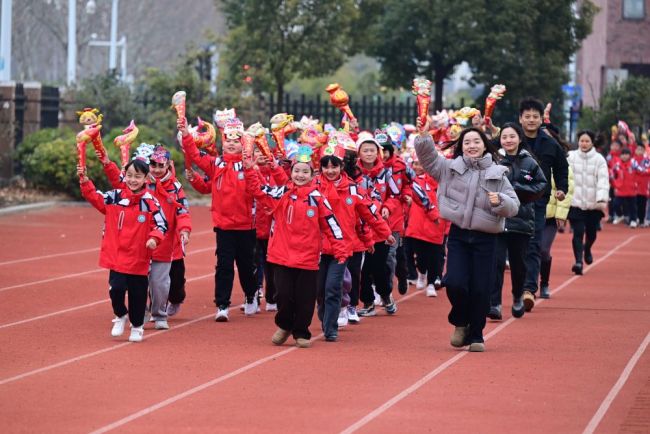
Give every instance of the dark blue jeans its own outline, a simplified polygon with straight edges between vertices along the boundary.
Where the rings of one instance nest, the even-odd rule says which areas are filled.
[[[525,291],[529,291],[535,295],[538,288],[539,275],[540,271],[541,253],[541,246],[542,236],[546,221],[546,209],[548,200],[545,198],[535,202],[534,206],[535,218],[535,230],[533,235],[530,239],[525,259],[526,269],[526,276],[523,287]]]
[[[322,329],[326,337],[337,337],[338,329],[337,321],[341,307],[342,289],[343,278],[347,263],[339,264],[333,256],[323,254],[320,261],[318,277],[318,294],[317,298],[318,304],[318,317],[322,324]]]
[[[452,224],[448,240],[447,267],[447,273],[445,277],[446,292],[452,306],[448,319],[451,324],[458,327],[469,327],[469,332],[467,336],[467,344],[484,341],[482,332],[486,323],[486,316],[489,310],[489,301],[490,293],[494,285],[496,257],[496,234],[492,234],[463,229]]]

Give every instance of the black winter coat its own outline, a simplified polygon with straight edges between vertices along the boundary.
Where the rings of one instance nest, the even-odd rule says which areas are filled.
[[[510,232],[528,234],[532,235],[534,232],[534,202],[544,196],[547,185],[547,180],[540,166],[528,151],[522,149],[516,156],[503,156],[498,163],[509,168],[507,176],[520,201],[520,205],[518,213],[515,217],[507,218],[505,224],[505,232]]]
[[[567,193],[568,189],[568,163],[564,149],[548,134],[542,129],[540,129],[534,143],[530,144],[530,150],[537,160],[547,182],[544,193],[542,197],[547,203],[551,193],[551,185],[550,180],[552,175],[555,182],[557,190]]]

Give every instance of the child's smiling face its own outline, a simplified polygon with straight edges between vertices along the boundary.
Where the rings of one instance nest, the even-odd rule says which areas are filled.
[[[135,167],[132,164],[126,171],[124,180],[127,186],[132,192],[136,193],[142,190],[146,182],[146,174],[136,171]]]

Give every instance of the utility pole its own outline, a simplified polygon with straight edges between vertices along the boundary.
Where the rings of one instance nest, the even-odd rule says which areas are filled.
[[[11,81],[11,57],[12,35],[12,0],[2,0],[0,24],[0,81]]]

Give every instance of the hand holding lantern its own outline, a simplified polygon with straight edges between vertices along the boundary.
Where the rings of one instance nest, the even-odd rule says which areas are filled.
[[[429,110],[431,89],[432,81],[422,78],[416,78],[413,80],[412,93],[417,97],[417,103],[418,117],[420,120],[421,125],[425,125],[426,123]]]
[[[491,118],[497,101],[502,98],[506,91],[506,86],[502,84],[495,84],[491,89],[489,94],[486,99],[486,103],[485,107],[484,116],[486,118]]]
[[[327,86],[325,90],[330,94],[330,102],[336,107],[341,110],[350,122],[356,122],[356,118],[352,112],[349,106],[349,95],[342,89],[338,83],[334,83]]]
[[[139,132],[138,128],[132,120],[128,126],[123,130],[123,134],[118,136],[114,140],[114,145],[120,149],[120,160],[123,169],[129,161],[130,153],[130,147],[137,137]]]

